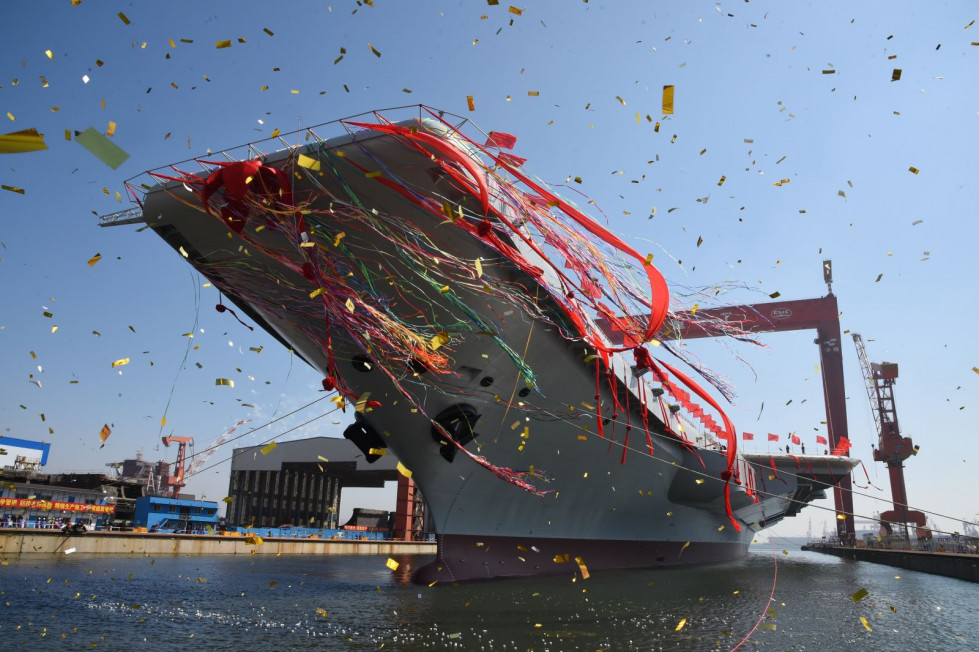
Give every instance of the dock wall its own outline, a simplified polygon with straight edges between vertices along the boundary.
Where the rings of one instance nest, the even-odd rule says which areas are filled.
[[[905,550],[893,550],[874,548],[863,548],[821,545],[803,546],[803,550],[836,556],[841,558],[887,565],[927,573],[946,576],[973,582],[979,582],[979,556],[970,554]]]
[[[68,536],[58,531],[17,530],[0,532],[0,558],[8,559],[26,555],[40,555],[63,554],[72,548],[76,554],[107,555],[215,555],[302,554],[306,555],[335,554],[393,555],[398,554],[436,554],[435,542],[407,542],[394,540],[308,539],[263,538],[261,544],[249,544],[246,537],[119,532],[99,532]]]

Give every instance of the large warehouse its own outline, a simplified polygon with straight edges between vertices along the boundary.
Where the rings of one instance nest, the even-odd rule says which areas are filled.
[[[368,462],[365,455],[348,439],[317,437],[279,443],[273,447],[260,445],[234,450],[228,496],[232,498],[227,511],[227,521],[230,526],[278,527],[284,525],[324,528],[338,528],[341,491],[345,487],[383,487],[385,482],[398,480],[397,459],[392,455],[381,456],[372,463]]]

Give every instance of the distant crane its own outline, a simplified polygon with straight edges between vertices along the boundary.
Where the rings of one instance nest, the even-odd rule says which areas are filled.
[[[181,489],[186,485],[185,475],[186,448],[188,443],[193,451],[193,441],[193,437],[181,437],[167,436],[162,438],[164,446],[169,447],[171,443],[178,443],[178,448],[177,459],[175,463],[176,473],[167,478],[167,483],[171,497],[176,498],[179,494]],[[163,488],[165,494],[167,488]]]
[[[926,537],[930,533],[925,527],[925,516],[922,512],[909,510],[905,483],[903,462],[916,452],[911,439],[901,436],[898,423],[893,387],[898,375],[897,363],[870,363],[860,334],[852,333],[864,377],[879,439],[873,455],[875,461],[887,463],[892,495],[893,509],[880,513],[881,524],[885,531],[891,531],[891,524],[900,524],[905,528],[908,523],[916,524],[918,537]]]

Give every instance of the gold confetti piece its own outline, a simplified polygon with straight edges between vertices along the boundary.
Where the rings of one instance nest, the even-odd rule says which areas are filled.
[[[115,368],[121,366],[129,364],[131,358],[125,358],[119,359],[111,363],[111,368]]]
[[[315,290],[308,295],[311,299],[315,298],[320,295],[324,294],[326,291],[326,289],[321,287]]]
[[[131,23],[130,19],[122,12],[119,12],[117,15],[125,25],[130,25]]]
[[[374,48],[373,44],[368,43],[369,48],[372,53],[377,57],[379,58],[382,56],[380,52]]]
[[[437,334],[430,339],[430,345],[433,350],[437,350],[441,347],[448,343],[449,339],[449,335],[444,331]]]
[[[483,270],[480,258],[477,258],[474,263],[478,279],[481,278],[483,274]]]
[[[259,536],[250,536],[245,539],[246,545],[253,545],[258,546],[263,544],[263,539]]]
[[[861,616],[860,621],[863,626],[868,632],[872,632],[873,631],[868,622],[866,618],[866,617]]]
[[[674,85],[664,85],[662,93],[662,113],[665,115],[674,114]]]
[[[373,447],[369,449],[369,454],[374,455],[383,456],[387,456],[387,450],[382,448],[375,448]]]
[[[596,354],[592,354],[587,356],[586,356],[583,361],[586,365],[587,364],[600,357]],[[593,409],[590,405],[588,409]]]
[[[13,192],[24,195],[25,194],[25,190],[21,188],[8,185],[4,184],[0,184],[0,188],[7,191]]]
[[[474,111],[475,109],[474,103],[474,99],[472,95],[467,95],[467,102],[468,110],[470,111]]]
[[[773,623],[763,623],[759,624],[759,629],[763,629],[769,631],[776,631],[777,629],[777,625]]]
[[[681,548],[680,553],[679,551],[678,557],[682,555],[683,551],[690,546],[691,542],[687,540]],[[672,515],[669,512],[668,515]]]
[[[539,96],[541,92],[537,91],[528,91],[528,96],[535,97]]]
[[[112,137],[113,137],[116,129],[116,123],[113,121],[109,121],[108,126],[106,133],[107,136]]]
[[[277,447],[277,443],[273,441],[267,444],[260,449],[261,454],[266,455]]]
[[[221,40],[216,42],[216,49],[230,48],[232,44],[231,40]]]
[[[867,596],[869,592],[866,588],[862,588],[850,596],[851,600],[855,602],[858,602]]]
[[[262,28],[264,29],[262,30],[270,36],[274,36],[274,34],[272,31],[267,28]]]
[[[577,556],[574,558],[578,566],[582,576],[582,579],[585,580],[589,578],[590,574],[581,556]]]
[[[626,103],[624,99],[623,99],[619,96],[615,96],[615,99],[619,101],[621,105],[626,105]]]
[[[297,161],[298,165],[304,168],[309,169],[315,171],[320,171],[321,167],[320,161],[311,157],[301,154],[300,154]]]
[[[775,299],[779,297],[780,296],[780,292],[777,291],[770,294],[770,298]]]
[[[109,424],[104,424],[100,431],[99,436],[100,442],[104,443],[108,438],[111,435],[112,431],[108,425]]]
[[[912,166],[910,167],[909,168],[909,172],[916,175],[919,173],[919,169],[913,166]]]
[[[407,478],[412,478],[412,471],[405,466],[399,461],[396,468],[400,474]]]
[[[16,119],[14,115],[10,112],[8,111],[6,115],[11,121],[15,121]]]
[[[348,310],[351,313],[355,311],[355,305],[352,299],[348,298],[345,303],[345,306]]]
[[[893,68],[891,80],[892,82],[897,81],[901,79],[902,69],[899,69],[895,68],[894,70]]]
[[[45,50],[45,54],[49,59],[53,59],[53,54],[51,50]]]
[[[522,15],[523,11],[522,9],[517,8],[513,6],[510,6],[508,10],[509,12],[518,16]]]
[[[222,499],[222,502],[230,504],[233,500],[233,499],[234,498],[229,496]]]
[[[386,565],[391,571],[396,571],[400,565],[397,561],[391,558],[387,558]]]
[[[875,281],[875,283],[879,282],[882,278],[883,274],[881,274],[883,273],[879,274]]]
[[[978,374],[979,374],[979,367],[974,366],[971,370]]]
[[[224,378],[218,378],[214,381],[216,386],[227,386],[233,388],[234,386],[234,381],[230,379]]]
[[[76,133],[75,140],[77,142],[98,158],[108,165],[111,169],[116,169],[129,158],[129,154],[113,143],[100,133],[90,127],[83,132]]]
[[[381,172],[379,171],[373,171],[365,173],[365,177],[369,179],[377,178],[381,176]]]
[[[270,138],[275,138],[279,135],[280,131],[277,127],[276,129],[274,129],[270,135]]]
[[[684,627],[687,622],[687,618],[682,618],[679,622],[675,629],[676,632],[680,631]]]

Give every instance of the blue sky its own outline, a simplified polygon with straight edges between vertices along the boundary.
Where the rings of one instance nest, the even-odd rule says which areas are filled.
[[[46,136],[47,151],[0,155],[0,182],[25,192],[0,191],[0,434],[52,442],[49,469],[98,469],[142,450],[151,459],[176,457],[158,445],[161,435],[194,436],[201,450],[241,417],[260,424],[318,398],[319,378],[263,333],[253,333],[214,309],[218,295],[154,234],[130,227],[98,228],[96,216],[126,208],[123,181],[147,169],[368,110],[420,102],[468,116],[485,130],[513,132],[530,171],[559,188],[566,183],[597,202],[611,227],[638,250],[651,252],[676,293],[733,282],[752,288],[723,296],[718,302],[760,302],[776,290],[786,299],[823,295],[820,261],[832,257],[843,328],[864,334],[871,359],[899,362],[897,405],[903,431],[922,447],[906,471],[911,504],[960,519],[976,514],[971,439],[979,380],[972,279],[976,277],[976,135],[979,122],[979,27],[973,2],[920,3],[638,2],[538,2],[514,7],[476,2],[140,3],[61,0],[11,5],[0,28],[0,133],[35,127]],[[738,404],[729,411],[740,431],[798,433],[811,443],[825,418],[811,332],[765,336],[766,349],[698,342],[690,348],[738,387]],[[849,421],[855,456],[869,460],[874,427],[851,341],[845,342]],[[63,133],[107,128],[115,121],[113,141],[131,157],[114,171]],[[214,499],[226,495],[228,462],[194,477],[187,489]],[[347,418],[330,415],[282,437],[341,434]],[[236,443],[256,444],[321,413],[319,405]],[[802,534],[811,515],[817,533],[833,514],[811,510],[778,531]],[[872,497],[888,498],[886,469],[867,461]],[[661,115],[661,90],[667,83],[676,87],[675,115]],[[857,511],[867,515],[888,505],[858,496]],[[345,496],[345,507],[393,498]],[[107,422],[115,432],[100,450],[98,431]],[[215,378],[234,378],[235,388],[215,386]],[[940,527],[960,529],[950,518],[938,518]],[[222,448],[211,463],[231,455]]]

